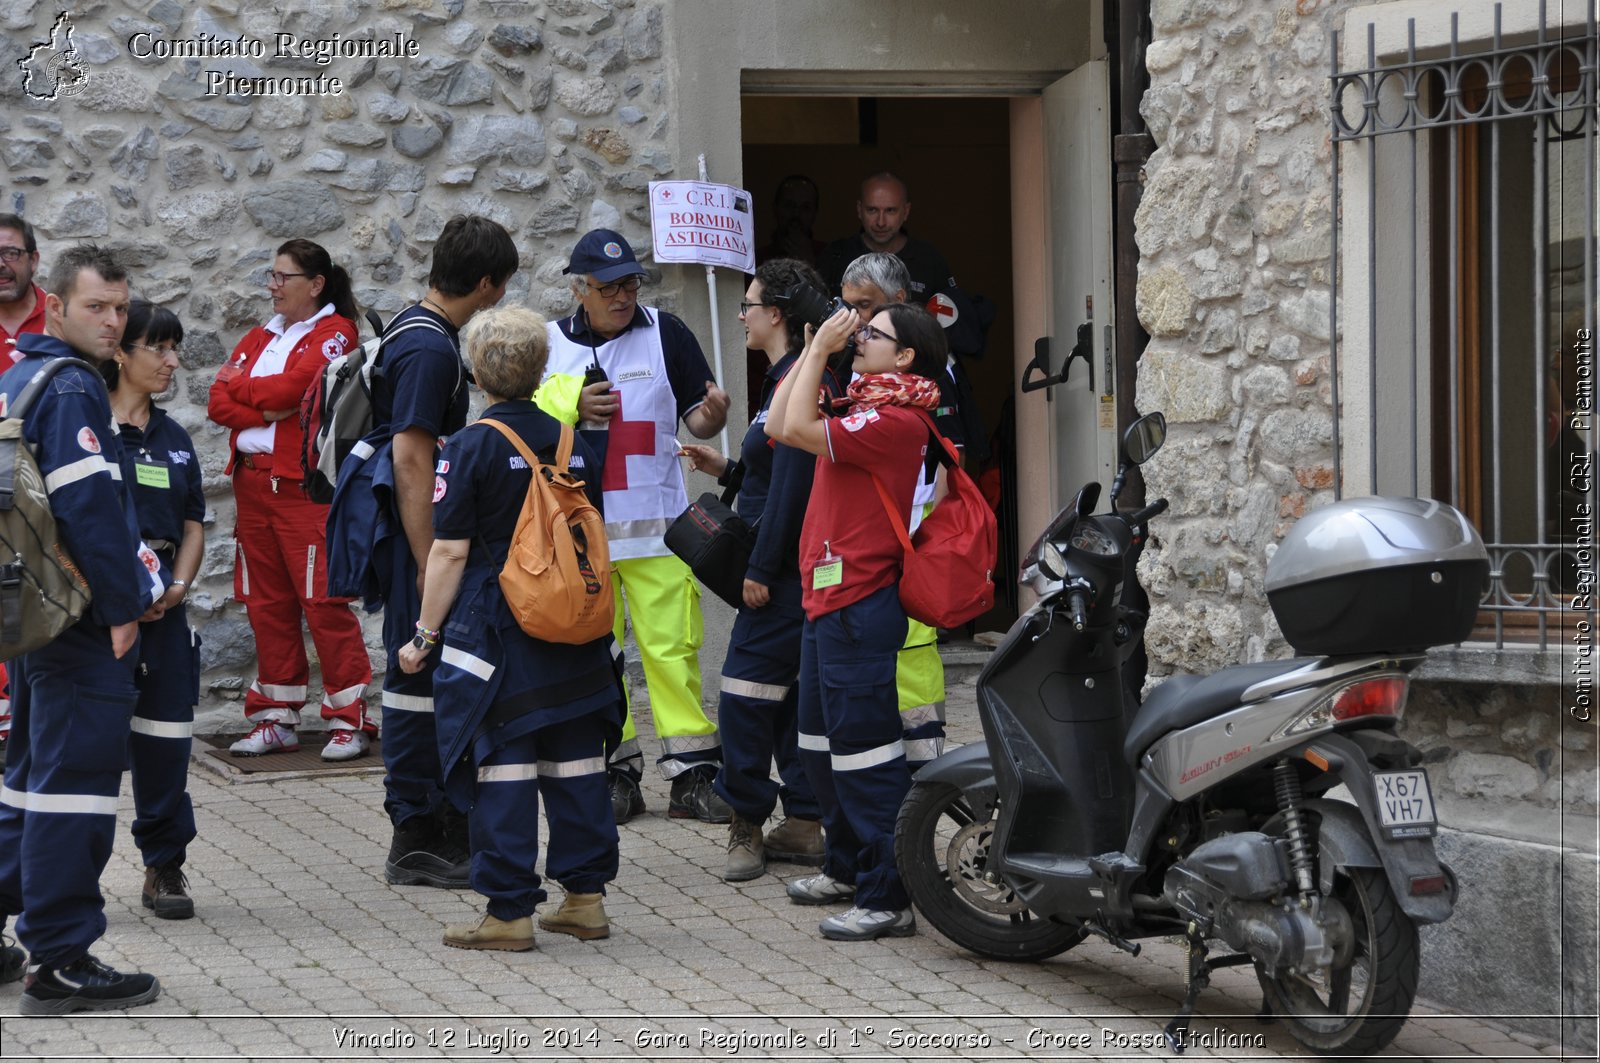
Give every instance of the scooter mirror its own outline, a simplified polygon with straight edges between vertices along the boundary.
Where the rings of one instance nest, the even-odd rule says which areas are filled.
[[[1072,507],[1077,518],[1081,520],[1090,516],[1094,511],[1099,499],[1101,486],[1098,482],[1092,481],[1084,485],[1077,496]]]
[[[1129,461],[1136,465],[1141,465],[1150,459],[1163,445],[1166,433],[1166,422],[1163,414],[1156,412],[1141,417],[1130,425],[1124,437],[1124,451]]]

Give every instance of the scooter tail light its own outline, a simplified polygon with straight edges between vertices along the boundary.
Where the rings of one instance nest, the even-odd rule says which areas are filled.
[[[1331,709],[1332,718],[1335,723],[1368,716],[1385,716],[1400,717],[1404,710],[1408,686],[1408,680],[1402,676],[1383,676],[1358,682],[1339,692],[1334,699]]]
[[[1410,879],[1410,893],[1415,896],[1427,896],[1446,892],[1449,888],[1448,881],[1444,874],[1424,876],[1415,876]]]

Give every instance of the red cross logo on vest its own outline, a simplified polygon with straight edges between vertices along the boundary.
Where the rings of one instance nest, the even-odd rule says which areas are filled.
[[[629,455],[654,455],[656,427],[652,420],[625,421],[622,396],[619,391],[617,412],[611,420],[607,440],[607,451],[602,473],[602,491],[626,491],[629,487],[626,459]]]

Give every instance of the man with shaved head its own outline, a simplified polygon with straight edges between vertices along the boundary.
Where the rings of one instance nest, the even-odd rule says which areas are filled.
[[[830,243],[824,251],[819,268],[833,290],[838,292],[845,269],[861,256],[876,252],[892,253],[906,265],[911,279],[904,301],[926,307],[944,328],[950,353],[976,356],[982,352],[983,332],[970,300],[960,289],[943,254],[930,243],[910,236],[904,229],[913,207],[905,181],[886,171],[868,176],[862,183],[856,209],[861,228],[857,234]]]

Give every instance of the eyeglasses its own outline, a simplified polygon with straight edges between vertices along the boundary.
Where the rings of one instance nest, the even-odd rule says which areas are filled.
[[[34,253],[22,248],[11,246],[0,247],[0,259],[8,263],[17,261],[21,258]]]
[[[868,324],[860,327],[856,332],[856,339],[859,344],[874,338],[879,338],[890,341],[897,350],[902,349],[896,337],[885,332],[872,325]]]
[[[269,283],[278,286],[282,286],[289,278],[298,277],[305,277],[310,275],[303,273],[288,273],[274,270],[268,273],[268,277]]]
[[[741,301],[739,305],[741,314],[748,314],[751,309],[768,305],[758,301],[753,302],[749,301]]]
[[[169,356],[181,357],[182,348],[176,345],[168,347],[154,346],[138,343],[129,343],[128,347],[152,353],[163,359]]]
[[[604,298],[612,298],[622,291],[633,293],[638,291],[642,283],[642,278],[638,275],[633,275],[621,281],[599,285],[594,285],[586,280],[585,284],[590,290],[599,294]]]

